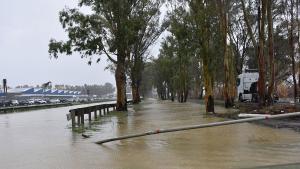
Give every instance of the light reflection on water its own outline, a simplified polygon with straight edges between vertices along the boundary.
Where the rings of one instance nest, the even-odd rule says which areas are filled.
[[[271,165],[300,162],[300,134],[291,130],[283,129],[275,129],[247,123],[221,127],[186,131],[156,135],[108,143],[100,146],[93,143],[98,140],[123,135],[142,132],[159,128],[167,128],[218,121],[222,121],[223,119],[212,117],[205,117],[203,113],[204,107],[198,104],[190,103],[183,104],[150,100],[132,108],[128,113],[116,113],[90,125],[87,121],[85,127],[90,129],[84,132],[92,137],[84,140],[80,133],[72,132],[65,116],[70,107],[34,111],[22,113],[0,115],[0,169],[49,169],[58,168],[67,169],[71,168],[78,169],[111,168],[145,169],[158,168],[174,169],[187,168],[242,168],[266,165]]]

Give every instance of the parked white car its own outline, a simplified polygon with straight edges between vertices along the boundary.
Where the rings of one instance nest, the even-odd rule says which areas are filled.
[[[11,100],[11,105],[14,106],[18,106],[19,104],[18,100]]]
[[[28,104],[31,105],[32,105],[36,102],[32,99],[30,99],[29,101],[28,99]]]
[[[47,102],[46,101],[41,99],[37,99],[36,101],[35,99],[36,103],[41,104],[46,104]]]
[[[50,99],[49,102],[52,103],[60,103],[60,100],[58,99]]]

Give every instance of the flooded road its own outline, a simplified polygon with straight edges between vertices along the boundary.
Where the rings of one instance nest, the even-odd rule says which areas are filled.
[[[285,129],[275,129],[247,123],[213,128],[201,129],[156,135],[108,143],[103,145],[97,145],[93,143],[101,139],[153,130],[159,128],[168,128],[219,121],[223,121],[224,119],[203,116],[204,110],[203,105],[192,103],[183,104],[150,100],[137,106],[131,107],[129,113],[115,113],[103,118],[92,124],[85,123],[85,134],[92,136],[86,140],[78,132],[72,132],[71,124],[65,119],[69,109],[80,106],[59,108],[11,114],[0,115],[0,169],[127,169],[180,169],[184,168],[189,169],[209,168],[213,169],[222,168],[244,168],[267,165],[273,165],[300,162],[300,133]],[[216,109],[221,112],[221,107]]]

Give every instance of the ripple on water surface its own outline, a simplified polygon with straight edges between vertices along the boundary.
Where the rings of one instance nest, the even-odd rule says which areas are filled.
[[[148,100],[139,105],[131,107],[129,113],[113,113],[90,124],[86,122],[84,128],[72,133],[70,123],[66,121],[66,115],[70,107],[34,111],[30,112],[0,115],[0,169],[40,169],[67,168],[79,169],[84,168],[145,169],[159,168],[170,169],[226,168],[249,168],[257,166],[283,164],[300,162],[300,134],[291,130],[283,129],[275,129],[247,123],[220,127],[194,130],[156,135],[108,143],[100,146],[93,143],[96,141],[112,137],[136,133],[163,128],[167,128],[206,123],[225,120],[218,118],[203,115],[204,106],[199,104],[191,103],[182,104],[165,101]],[[84,139],[79,131],[83,131],[91,138]],[[218,107],[218,111],[223,109]]]

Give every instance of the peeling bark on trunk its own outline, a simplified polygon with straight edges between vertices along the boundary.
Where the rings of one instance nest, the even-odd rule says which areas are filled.
[[[270,68],[269,70],[270,78],[268,91],[268,95],[267,100],[268,98],[268,103],[271,104],[272,102],[272,95],[274,90],[275,76],[274,59],[274,50],[273,33],[273,26],[272,9],[272,0],[268,0],[267,6],[267,10],[268,26],[268,46],[269,62]]]
[[[140,84],[142,77],[142,60],[138,55],[136,51],[135,54],[133,58],[133,64],[131,65],[130,74],[131,82],[132,92],[132,96],[133,104],[139,104],[137,103],[141,102],[140,95]]]
[[[135,83],[134,83],[131,85],[132,89],[132,98],[133,104],[138,104],[141,100],[140,101],[140,96],[139,89]]]
[[[127,106],[126,89],[126,83],[125,66],[125,59],[123,59],[120,57],[119,56],[115,74],[116,85],[117,91],[117,101],[116,110],[119,111],[127,111]]]
[[[228,108],[233,107],[234,105],[233,99],[234,97],[234,92],[233,94],[231,90],[232,86],[232,82],[231,82],[233,78],[230,76],[234,76],[235,75],[231,72],[232,70],[230,67],[234,66],[230,64],[232,58],[228,50],[227,40],[228,28],[228,22],[226,8],[226,1],[222,0],[218,0],[219,13],[220,23],[221,40],[221,44],[223,48],[224,68],[225,77],[224,82],[224,97],[225,107]]]
[[[213,88],[213,83],[212,76],[213,78],[212,72],[209,68],[209,64],[208,57],[209,59],[208,52],[208,43],[207,43],[205,48],[205,53],[203,57],[203,65],[204,79],[205,93],[205,97],[206,113],[214,112],[214,105]]]
[[[300,14],[299,11],[299,2],[300,4],[299,0],[297,0],[296,3],[296,13],[297,13],[296,17],[296,21],[298,29],[297,31],[298,37],[297,41],[298,43],[298,53],[300,53],[300,29],[299,14]],[[298,90],[300,87],[300,64],[298,64]]]
[[[291,19],[291,25],[289,31],[290,47],[290,56],[292,60],[292,75],[294,86],[294,101],[296,101],[297,93],[297,89],[296,72],[295,59],[294,48],[295,50],[294,45],[294,38],[293,34],[294,26],[294,0],[291,0],[291,7],[290,11]]]
[[[264,48],[264,44],[265,38],[264,34],[265,30],[266,9],[266,1],[268,0],[261,0],[262,6],[259,10],[260,15],[259,16],[259,47],[258,60],[259,74],[258,85],[259,101],[259,105],[261,106],[265,106],[265,93],[266,95],[265,88],[265,67]]]

